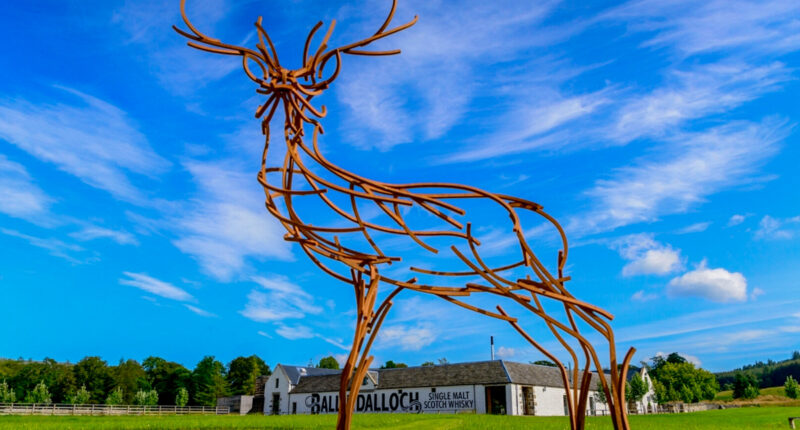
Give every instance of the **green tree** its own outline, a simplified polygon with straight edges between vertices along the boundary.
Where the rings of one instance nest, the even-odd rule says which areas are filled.
[[[192,373],[183,366],[177,363],[167,361],[163,358],[151,356],[145,359],[142,364],[145,370],[150,387],[160,393],[160,404],[165,405],[172,401],[176,396],[180,388],[184,388],[191,389],[192,381]]]
[[[24,402],[27,403],[43,403],[45,404],[52,403],[51,395],[43,380],[37,384],[33,390],[27,393]]]
[[[538,365],[546,366],[551,367],[556,367],[558,366],[554,363],[548,360],[538,360],[531,362],[531,364]]]
[[[749,398],[754,398],[758,396],[758,381],[754,374],[741,372],[737,372],[734,377],[733,388],[733,398],[737,399],[742,398],[748,399]],[[748,392],[748,387],[754,387],[749,390]]]
[[[213,356],[205,356],[197,365],[192,373],[192,396],[196,404],[206,406],[215,406],[217,398],[229,395],[229,387],[225,373],[225,366],[220,362],[215,360]]]
[[[787,376],[786,380],[784,384],[784,388],[786,396],[793,399],[797,399],[799,392],[798,382],[791,376]]]
[[[647,385],[642,378],[639,373],[635,373],[627,383],[625,393],[626,401],[630,403],[633,402],[637,402],[641,401],[645,394],[647,393],[648,389]]]
[[[598,381],[595,389],[595,393],[594,397],[596,402],[606,404],[607,402],[607,398],[601,382],[599,381]]]
[[[251,395],[255,394],[257,377],[270,374],[269,367],[261,358],[255,355],[247,357],[238,357],[230,362],[228,366],[227,379],[231,389],[231,393],[236,395],[241,394]]]
[[[337,360],[332,356],[321,358],[318,365],[317,366],[318,368],[333,369],[340,369],[339,364]]]
[[[175,403],[177,406],[184,407],[188,402],[189,398],[189,394],[187,389],[182,387],[180,389],[179,387],[177,394],[176,393]]]
[[[142,406],[153,406],[158,405],[158,400],[159,396],[156,390],[140,390],[135,393],[134,398],[134,404]]]
[[[123,391],[121,387],[117,387],[105,398],[105,404],[110,405],[121,405],[126,403],[124,399],[124,395]],[[131,404],[131,402],[127,404]]]
[[[83,384],[80,389],[73,394],[68,397],[67,403],[74,404],[87,404],[90,399],[90,394]]]
[[[46,358],[40,362],[17,360],[15,364],[11,366],[14,370],[12,375],[2,375],[9,378],[9,383],[18,393],[28,393],[34,390],[40,382],[44,382],[51,394],[51,399],[57,401],[63,401],[70,393],[74,392],[76,387],[74,376],[72,375],[71,366],[67,364],[58,363],[54,360],[50,358]]]
[[[82,385],[86,387],[90,394],[90,403],[102,403],[113,386],[113,380],[106,362],[99,357],[93,356],[83,358],[73,368],[76,384]]]
[[[692,403],[704,400],[712,400],[720,388],[714,375],[703,369],[697,369],[691,362],[674,363],[664,360],[658,367],[651,372],[657,397],[659,402],[682,401],[688,403]]]
[[[148,380],[147,375],[143,367],[136,360],[130,359],[126,360],[120,359],[119,364],[110,368],[110,374],[114,386],[122,388],[123,396],[123,404],[131,404],[135,393],[140,390],[147,391],[152,388]]]
[[[14,390],[9,387],[8,383],[4,379],[2,383],[0,383],[0,403],[12,403],[16,402],[16,394]]]
[[[379,367],[382,369],[405,368],[409,367],[404,363],[395,363],[394,361],[390,360],[383,365]]]
[[[758,387],[753,385],[748,385],[745,389],[743,394],[743,398],[748,399],[754,399],[758,397],[760,393]]]
[[[434,362],[430,361],[426,361],[422,363],[421,366],[425,367],[430,366],[434,366],[435,364]]]

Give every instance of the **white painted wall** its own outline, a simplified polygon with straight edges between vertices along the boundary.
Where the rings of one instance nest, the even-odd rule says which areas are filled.
[[[483,386],[466,386],[434,387],[403,389],[389,389],[365,391],[361,390],[357,403],[356,412],[374,413],[400,412],[443,413],[451,413],[468,412],[485,413],[485,400]],[[297,414],[324,413],[338,413],[338,392],[326,392],[324,393],[298,393],[289,395],[289,403],[297,402]]]
[[[567,392],[562,388],[536,386],[532,386],[535,404],[534,409],[534,415],[541,416],[565,416],[564,407],[564,396]],[[524,415],[525,410],[523,390],[524,385],[512,384],[508,386],[511,394],[508,396],[509,402],[508,410],[509,414],[518,415]],[[606,403],[600,403],[595,400],[595,410],[597,415],[607,414],[608,409]],[[594,398],[597,391],[590,391],[589,398]],[[586,414],[590,416],[591,410],[587,402]]]
[[[657,409],[657,403],[655,400],[654,384],[646,368],[642,368],[639,374],[648,386],[648,392],[644,396],[641,401],[635,403],[635,409],[638,414],[654,413]]]
[[[289,391],[293,388],[286,373],[280,365],[277,365],[273,372],[265,384],[265,389],[264,414],[268,415],[272,414],[273,406],[273,394],[278,393],[280,397],[280,401],[279,406],[281,415],[290,414],[290,400]]]

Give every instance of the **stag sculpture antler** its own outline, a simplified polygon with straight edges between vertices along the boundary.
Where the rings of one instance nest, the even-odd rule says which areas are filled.
[[[255,111],[266,139],[258,179],[264,189],[266,208],[286,229],[285,240],[297,242],[312,262],[329,275],[355,287],[357,317],[352,349],[343,368],[340,388],[338,429],[348,429],[361,384],[372,361],[370,349],[397,293],[404,289],[430,294],[475,312],[508,322],[532,345],[557,364],[568,396],[571,429],[583,429],[592,373],[591,366],[595,367],[608,402],[615,428],[628,430],[624,393],[626,371],[634,350],[629,350],[622,364],[618,368],[610,314],[571,295],[563,285],[570,278],[562,276],[568,249],[564,230],[539,204],[511,196],[488,192],[468,185],[441,183],[390,184],[359,176],[328,161],[319,150],[319,136],[324,132],[319,119],[326,116],[326,108],[316,109],[310,101],[326,90],[339,74],[343,54],[380,56],[400,54],[400,50],[370,51],[361,48],[414,25],[418,18],[389,29],[396,9],[396,0],[384,22],[372,36],[347,45],[329,49],[328,43],[336,24],[332,21],[314,54],[310,54],[310,45],[323,22],[316,23],[305,40],[302,66],[292,71],[281,65],[275,47],[259,17],[255,24],[259,40],[255,50],[225,43],[200,33],[187,18],[183,0],[180,11],[189,32],[173,27],[177,32],[190,39],[189,46],[209,52],[241,57],[244,71],[259,87],[256,92],[268,98]],[[480,255],[481,242],[474,236],[466,211],[457,205],[459,201],[482,201],[502,209],[510,217],[509,231],[519,243],[520,260],[498,267],[490,267]],[[448,248],[467,268],[461,271],[438,271],[408,266],[410,279],[405,280],[386,275],[384,268],[403,261],[402,256],[385,253],[374,238],[378,235],[405,236],[427,251],[439,253],[425,240],[446,238],[456,242]],[[466,298],[476,293],[489,294],[511,300],[542,319],[568,353],[574,365],[571,371],[539,342],[525,332],[516,320],[499,305],[494,312],[466,302]],[[564,245],[557,258],[557,276],[553,276],[536,256],[526,240],[517,211],[530,211],[541,216],[556,228]],[[286,152],[282,164],[272,165],[269,156],[270,122],[280,106],[283,110]],[[576,316],[608,340],[610,355],[610,367],[608,380],[594,347],[579,331]],[[326,210],[340,220],[338,226],[319,226],[308,221],[314,214],[301,208],[309,199],[323,202]],[[436,230],[412,228],[402,208],[417,208],[440,219],[442,227]],[[541,300],[545,298],[563,305],[568,322],[561,322],[546,312]],[[388,225],[371,221],[362,215],[365,204],[377,208],[389,221]],[[378,291],[382,283],[395,288],[378,305]],[[578,343],[583,354],[583,368],[576,351],[563,336],[568,336]],[[326,78],[325,68],[334,58],[337,64]],[[311,145],[306,142],[305,126],[312,128]],[[518,269],[528,272],[521,277],[511,277]],[[455,278],[459,287],[449,286]]]

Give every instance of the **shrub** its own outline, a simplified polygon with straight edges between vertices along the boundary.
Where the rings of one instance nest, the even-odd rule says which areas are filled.
[[[86,404],[89,402],[91,394],[87,390],[85,385],[82,385],[80,389],[74,394],[68,397],[67,403],[76,404]]]
[[[158,404],[158,394],[155,390],[151,390],[147,391],[139,390],[134,397],[134,404],[138,405],[147,406],[154,406]]]
[[[794,399],[798,398],[799,391],[798,382],[791,376],[787,376],[784,386],[786,396]]]
[[[4,379],[0,386],[0,403],[14,403],[16,400],[16,394],[14,390],[8,386],[7,382]]]
[[[105,404],[110,405],[120,405],[124,403],[123,391],[121,387],[116,387],[107,397],[105,400]]]
[[[179,388],[175,399],[175,403],[176,405],[181,407],[185,406],[188,402],[189,396],[188,391],[186,388],[182,387],[180,388]]]
[[[34,389],[27,394],[25,398],[25,403],[52,403],[51,396],[47,387],[42,380],[40,383],[36,385]]]
[[[748,399],[754,399],[758,397],[759,395],[759,391],[758,387],[753,385],[750,385],[745,388],[743,398]]]

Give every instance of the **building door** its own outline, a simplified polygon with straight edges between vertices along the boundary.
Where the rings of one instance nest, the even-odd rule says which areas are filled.
[[[532,387],[522,387],[523,401],[524,402],[523,407],[524,408],[523,413],[526,415],[535,415],[535,407],[534,396]]]
[[[272,398],[272,415],[279,415],[280,413],[280,394],[278,393],[273,393]]]
[[[589,397],[590,415],[592,415],[592,416],[596,415],[596,405],[594,397]]]
[[[488,414],[506,414],[506,393],[505,386],[493,386],[491,387],[486,387],[486,409]]]

